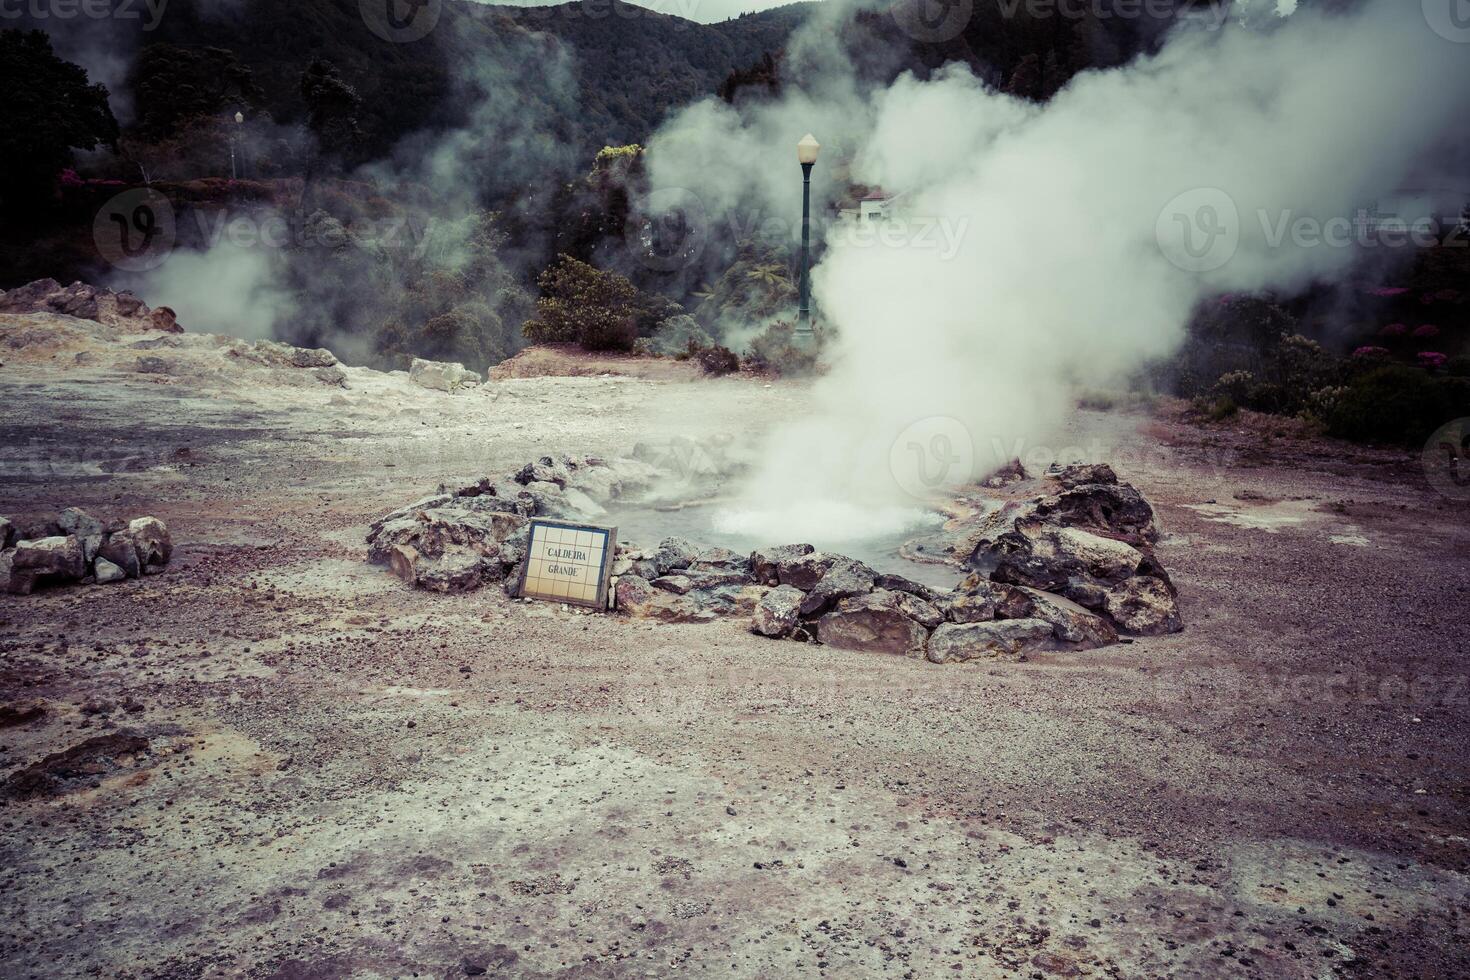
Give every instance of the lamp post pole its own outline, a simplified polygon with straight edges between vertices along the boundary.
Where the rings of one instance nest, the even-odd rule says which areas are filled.
[[[809,345],[815,336],[811,325],[810,304],[810,178],[820,145],[811,134],[807,134],[798,144],[798,158],[802,168],[803,178],[802,232],[798,319],[793,334],[793,342],[798,346]]]
[[[238,179],[236,159],[236,146],[238,142],[240,127],[244,120],[243,113],[237,112],[234,117],[236,128],[232,133],[230,141],[231,159],[231,169],[232,181]]]

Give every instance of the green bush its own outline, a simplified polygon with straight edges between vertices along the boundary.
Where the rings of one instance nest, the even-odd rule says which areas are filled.
[[[811,374],[816,366],[819,345],[815,343],[810,347],[799,347],[794,344],[794,324],[789,321],[776,321],[754,337],[749,343],[745,358],[746,365],[754,370],[789,376],[799,376]]]
[[[1470,381],[1458,378],[1436,378],[1421,370],[1400,365],[1386,365],[1355,376],[1335,400],[1327,419],[1329,434],[1355,441],[1390,443],[1411,446],[1422,444],[1436,429],[1451,419],[1470,414]]]
[[[526,338],[537,343],[578,343],[590,350],[631,350],[638,338],[637,317],[639,292],[629,280],[615,272],[603,271],[564,254],[558,263],[542,273],[538,280],[544,295],[537,301],[535,313],[522,327]]]
[[[740,364],[739,357],[726,347],[716,345],[712,347],[695,348],[691,341],[690,356],[698,362],[706,374],[720,376],[732,373],[739,370]]]

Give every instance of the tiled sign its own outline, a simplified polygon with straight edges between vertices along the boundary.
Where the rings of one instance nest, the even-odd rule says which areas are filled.
[[[519,592],[521,596],[589,606],[600,610],[606,608],[609,573],[616,546],[616,528],[593,525],[575,525],[556,521],[532,520],[527,557],[523,567]]]

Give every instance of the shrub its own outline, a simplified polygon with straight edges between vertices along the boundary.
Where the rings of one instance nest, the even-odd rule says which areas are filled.
[[[706,374],[717,376],[725,375],[739,370],[740,364],[739,357],[726,347],[716,345],[712,347],[696,348],[691,340],[689,351],[690,356],[698,362]]]
[[[1375,368],[1354,377],[1337,398],[1327,418],[1329,434],[1356,441],[1391,443],[1412,446],[1421,444],[1437,428],[1450,419],[1470,413],[1470,382],[1457,378],[1436,378],[1420,370],[1399,365],[1388,365]]]
[[[809,348],[796,346],[793,342],[795,325],[789,321],[775,321],[750,341],[746,355],[746,365],[755,370],[790,376],[800,376],[812,373],[816,366],[819,343]]]
[[[628,279],[614,272],[601,270],[563,254],[558,263],[543,272],[538,281],[544,295],[537,301],[535,313],[523,326],[523,334],[534,343],[578,343],[590,350],[631,350],[638,337],[636,317],[639,292]]]

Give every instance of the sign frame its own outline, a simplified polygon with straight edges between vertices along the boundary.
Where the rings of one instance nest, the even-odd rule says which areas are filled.
[[[611,580],[617,545],[617,527],[612,525],[581,523],[549,518],[532,518],[528,525],[526,552],[519,571],[516,592],[518,598],[564,603],[602,611],[607,611]],[[601,564],[597,566],[599,575],[594,597],[589,599],[527,591],[527,583],[534,554],[537,529],[605,534],[604,551]]]

